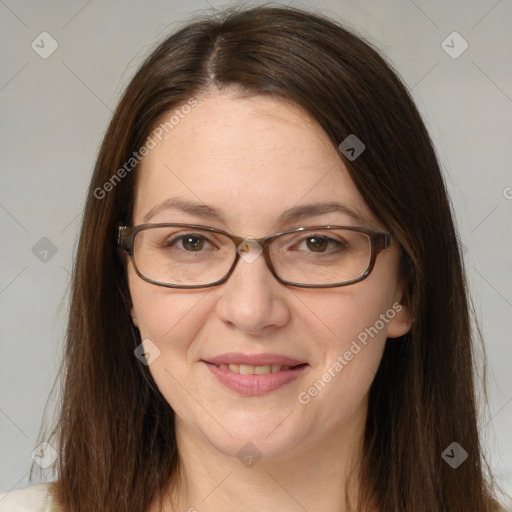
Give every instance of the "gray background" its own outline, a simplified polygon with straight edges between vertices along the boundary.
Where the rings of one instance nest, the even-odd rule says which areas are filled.
[[[1,149],[0,156],[0,315],[2,331],[0,369],[0,492],[27,485],[31,454],[36,445],[44,407],[55,378],[63,342],[70,272],[85,193],[101,138],[124,86],[155,43],[196,11],[233,4],[202,0],[172,1],[28,1],[0,0],[0,34],[2,53],[0,68]],[[512,4],[510,0],[436,1],[408,0],[325,0],[293,5],[316,7],[367,37],[387,55],[411,90],[436,144],[446,177],[465,248],[465,256],[476,312],[484,334],[489,362],[489,407],[481,422],[486,449],[499,483],[512,494],[512,342],[512,270],[510,221],[512,212],[511,134],[512,104],[511,48]],[[47,36],[37,37],[46,30],[57,41],[58,49],[45,60],[30,47],[45,38],[44,51],[51,49]],[[459,56],[464,41],[451,33],[456,30],[470,46]]]

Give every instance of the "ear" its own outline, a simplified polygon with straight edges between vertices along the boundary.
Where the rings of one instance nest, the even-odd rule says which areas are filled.
[[[387,338],[396,338],[407,334],[410,330],[414,321],[413,316],[408,306],[395,302],[392,308],[396,313],[393,319],[392,318],[388,324],[387,333]]]
[[[403,287],[399,286],[395,295],[393,304],[391,308],[395,313],[394,317],[389,322],[387,328],[387,338],[396,338],[407,334],[410,330],[414,321],[414,317],[410,303],[410,298],[403,293]]]
[[[130,311],[133,325],[138,328],[139,327],[138,322],[137,313],[136,315],[135,309],[132,305],[132,307]]]
[[[407,334],[411,329],[414,322],[413,293],[414,274],[415,274],[413,262],[404,249],[401,253],[398,274],[398,278],[394,292],[392,309],[395,313],[395,315],[388,324],[387,333],[387,338],[396,338]]]

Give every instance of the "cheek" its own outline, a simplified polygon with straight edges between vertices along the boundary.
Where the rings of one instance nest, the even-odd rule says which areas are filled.
[[[159,349],[163,360],[168,359],[172,360],[177,353],[182,353],[186,356],[187,351],[201,327],[202,319],[206,313],[203,300],[208,291],[201,290],[191,291],[170,290],[162,287],[155,286],[140,279],[132,269],[128,274],[129,285],[132,301],[132,314],[141,335],[141,340],[150,339]]]
[[[357,340],[363,343],[370,340],[386,340],[387,329],[395,315],[395,310],[393,306],[393,287],[383,287],[377,286],[377,280],[371,280],[371,275],[368,279],[354,285],[317,294],[303,295],[300,300],[304,306],[301,316],[303,324],[301,328],[308,332],[311,341],[320,349],[320,353],[329,353],[348,350],[352,341]]]
[[[380,364],[387,337],[385,332],[395,311],[389,309],[389,297],[375,292],[362,293],[362,289],[353,292],[347,289],[322,302],[323,306],[310,300],[308,306],[313,309],[317,318],[316,324],[306,323],[304,329],[309,324],[309,335],[314,342],[317,363],[313,368],[310,376],[299,391],[297,401],[303,414],[316,419],[311,425],[309,434],[314,440],[317,431],[335,433],[341,423],[351,422],[351,418],[362,418],[365,413],[368,392]],[[314,332],[323,333],[315,338]]]
[[[207,315],[204,300],[205,292],[184,293],[155,286],[144,282],[135,275],[140,283],[134,280],[130,287],[134,312],[137,316],[138,326],[145,351],[155,355],[150,359],[149,370],[158,388],[168,403],[179,416],[190,420],[190,396],[200,396],[201,384],[191,373],[191,364],[197,361],[195,341]]]
[[[347,380],[346,386],[353,391],[359,381],[372,378],[379,366],[386,341],[388,329],[396,315],[396,306],[393,302],[394,288],[391,283],[383,283],[376,274],[376,279],[369,278],[355,285],[329,292],[301,298],[305,306],[304,311],[309,311],[309,315],[303,315],[303,324],[299,327],[306,332],[317,356],[317,369],[316,376],[329,372],[337,377],[343,374]],[[325,375],[325,380],[329,381],[329,376]]]

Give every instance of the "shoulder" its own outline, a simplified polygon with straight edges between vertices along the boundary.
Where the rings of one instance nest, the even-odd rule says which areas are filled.
[[[52,488],[52,482],[34,484],[24,488],[15,489],[8,492],[0,493],[0,512],[53,512],[51,492]]]

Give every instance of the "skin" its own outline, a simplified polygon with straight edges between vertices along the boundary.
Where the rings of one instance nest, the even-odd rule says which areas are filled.
[[[129,263],[128,278],[133,305],[132,317],[144,340],[149,338],[161,351],[149,368],[159,389],[176,413],[176,434],[184,478],[178,510],[220,511],[280,511],[319,510],[330,512],[343,510],[347,475],[359,460],[370,386],[380,362],[386,339],[403,335],[411,328],[412,316],[405,305],[365,347],[305,406],[298,401],[298,394],[308,389],[350,347],[353,340],[402,298],[403,288],[398,276],[399,248],[396,242],[378,256],[374,270],[367,279],[349,286],[323,289],[304,289],[283,285],[274,278],[261,257],[249,264],[241,259],[228,281],[216,287],[194,290],[167,289],[142,281]],[[332,200],[349,206],[365,218],[364,226],[386,230],[372,214],[352,182],[338,152],[316,122],[308,114],[292,104],[262,96],[240,99],[229,92],[212,92],[198,99],[199,103],[144,159],[138,173],[133,225],[141,224],[144,214],[167,198],[178,196],[214,206],[223,213],[226,223],[200,218],[175,210],[160,211],[149,222],[178,222],[210,225],[238,235],[260,237],[286,229],[309,225],[356,225],[346,214],[331,212],[293,224],[276,224],[276,220],[283,211],[299,204]],[[200,360],[227,352],[259,353],[270,352],[295,357],[311,365],[298,379],[266,395],[253,397],[238,394],[220,384]],[[263,454],[253,467],[246,467],[237,456],[238,451],[249,441]],[[358,490],[354,485],[350,491],[355,498]]]

